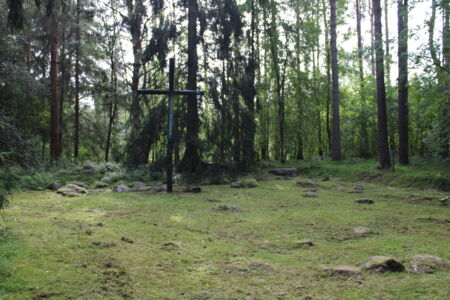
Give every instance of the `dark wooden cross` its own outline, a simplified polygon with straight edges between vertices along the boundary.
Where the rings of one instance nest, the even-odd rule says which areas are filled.
[[[175,74],[175,59],[170,57],[169,64],[169,90],[138,90],[138,94],[149,95],[169,95],[168,121],[168,129],[167,156],[167,167],[166,171],[167,175],[167,192],[170,193],[172,192],[173,178],[172,180],[173,164],[173,117],[174,95],[192,95],[196,96],[205,94],[203,91],[186,90],[174,90]]]

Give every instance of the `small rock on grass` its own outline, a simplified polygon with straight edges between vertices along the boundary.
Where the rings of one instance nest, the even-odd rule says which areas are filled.
[[[187,193],[200,193],[202,191],[201,188],[202,187],[196,186],[192,187],[186,187],[184,191]]]
[[[317,198],[318,196],[316,193],[312,192],[308,192],[304,194],[301,196],[308,198]]]
[[[101,181],[97,181],[95,184],[95,187],[98,188],[104,188],[108,186],[108,184],[106,183]]]
[[[79,196],[83,194],[87,194],[87,190],[83,187],[73,184],[67,184],[67,185],[57,190],[58,195],[59,194],[61,194],[64,196],[72,197]]]
[[[302,179],[297,182],[297,185],[301,186],[299,187],[310,188],[316,188],[321,186],[317,184],[308,180],[306,180]]]
[[[127,243],[131,243],[130,244],[134,243],[134,241],[126,237],[121,237],[121,241],[123,241]]]
[[[158,182],[157,184],[156,182],[155,188],[154,186],[156,192],[162,192],[167,190],[167,185],[162,183],[163,182]]]
[[[341,265],[343,266],[328,267],[323,270],[331,275],[340,275],[349,276],[360,275],[361,273],[361,269],[357,267],[349,266]]]
[[[374,256],[369,259],[364,265],[364,269],[371,271],[380,273],[389,272],[401,272],[405,270],[405,269],[404,265],[395,259],[391,257],[383,256]]]
[[[224,211],[239,212],[242,210],[238,207],[233,205],[220,205],[218,208],[218,210]]]
[[[428,255],[416,255],[411,257],[411,265],[413,272],[433,273],[437,271],[443,271],[450,270],[450,261],[447,261],[440,258]]]
[[[120,184],[113,187],[113,192],[118,193],[130,192],[130,188],[126,185],[122,184]]]
[[[148,191],[152,189],[152,188],[144,183],[140,182],[133,182],[133,189],[136,191]]]
[[[366,198],[362,198],[355,200],[355,203],[362,204],[374,204],[375,202],[376,201]]]
[[[302,240],[298,240],[300,241],[295,242],[295,248],[301,248],[314,246],[314,244],[312,240],[304,239]]]
[[[77,186],[86,188],[86,187],[85,183],[78,181],[74,181],[67,183],[70,184],[77,185]]]
[[[372,231],[367,227],[355,227],[357,228],[353,228],[353,232],[358,235],[367,235],[372,233]]]
[[[49,184],[46,188],[46,189],[55,191],[63,187],[62,185],[56,182]]]
[[[450,200],[450,196],[446,196],[448,197],[445,197],[439,200],[439,202],[443,205],[448,205],[448,203]]]

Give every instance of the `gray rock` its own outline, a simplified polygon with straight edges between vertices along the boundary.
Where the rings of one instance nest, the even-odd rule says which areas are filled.
[[[439,202],[443,205],[448,205],[448,203],[450,200],[450,196],[446,196],[448,197],[445,197],[439,200]]]
[[[148,191],[152,189],[151,187],[141,182],[133,182],[133,189],[137,191]]]
[[[234,188],[248,188],[257,187],[258,185],[257,181],[253,178],[245,178],[247,179],[242,179],[231,183],[231,187]]]
[[[353,232],[358,235],[362,235],[361,236],[370,234],[373,232],[367,227],[355,227],[357,228],[353,228]]]
[[[126,185],[122,184],[120,184],[113,187],[113,192],[118,193],[130,192],[130,188]]]
[[[87,192],[86,188],[73,184],[67,184],[67,185],[57,190],[57,193],[63,195],[63,196],[72,197],[80,196],[83,194],[87,194]]]
[[[404,265],[395,259],[391,257],[383,256],[374,256],[369,259],[364,265],[364,269],[371,271],[380,273],[389,272],[401,272],[405,270],[405,269]]]
[[[295,243],[295,248],[299,248],[308,247],[314,246],[314,245],[313,241],[306,239],[302,240],[300,240],[296,242]]]
[[[362,198],[355,200],[355,203],[362,204],[374,204],[375,202],[376,201],[366,198]]]
[[[218,208],[218,210],[224,211],[239,212],[242,210],[238,207],[233,205],[220,205]]]
[[[324,271],[330,274],[331,275],[337,275],[352,276],[359,275],[362,273],[360,268],[351,266],[342,265],[340,266],[330,267],[324,268]]]
[[[437,271],[445,271],[450,270],[450,261],[447,261],[440,258],[428,255],[416,255],[411,257],[411,267],[414,272],[433,273]]]
[[[308,180],[306,180],[302,179],[297,182],[297,185],[301,186],[299,187],[308,188],[316,188],[321,186],[317,184]]]
[[[46,189],[56,191],[63,187],[62,185],[56,182],[52,183],[46,187]]]
[[[316,193],[312,192],[308,192],[304,194],[301,196],[308,198],[317,198],[318,196]]]
[[[162,192],[167,190],[167,185],[162,183],[163,182],[160,182],[156,183],[156,184],[154,188],[156,192]]]
[[[275,168],[268,172],[270,173],[279,176],[291,177],[296,175],[298,171],[298,169],[296,168]]]

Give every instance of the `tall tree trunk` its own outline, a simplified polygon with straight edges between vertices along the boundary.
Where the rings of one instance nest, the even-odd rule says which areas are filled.
[[[328,145],[328,150],[331,152],[332,145],[331,144],[332,138],[330,120],[330,107],[332,95],[331,74],[331,53],[329,37],[330,39],[330,33],[328,21],[327,16],[327,8],[326,1],[322,0],[323,11],[323,15],[325,31],[324,33],[325,37],[325,41],[326,53],[325,57],[326,61],[326,102],[326,129]]]
[[[66,64],[66,34],[65,29],[66,31],[65,24],[62,20],[60,29],[62,33],[61,36],[61,50],[59,58],[60,64],[60,68],[59,89],[60,87],[59,94],[60,99],[59,108],[58,133],[58,156],[61,157],[63,150],[63,133],[64,111],[65,93],[66,93],[65,89],[67,80],[66,79],[67,75]],[[65,14],[64,10],[62,13]]]
[[[402,164],[409,164],[409,156],[408,154],[409,144],[408,113],[408,0],[398,0],[398,75],[399,73],[398,82],[398,119],[399,141],[399,162]]]
[[[76,28],[75,33],[76,37],[75,52],[75,100],[74,133],[74,158],[77,159],[79,155],[79,141],[80,119],[80,75],[81,71],[80,64],[80,54],[81,34],[80,25],[81,5],[80,0],[77,0],[76,7]]]
[[[385,56],[386,76],[387,86],[391,86],[391,60],[390,49],[389,28],[389,14],[388,16],[389,10],[389,0],[384,0],[384,7],[385,13],[384,17],[385,25]]]
[[[330,24],[331,34],[330,43],[331,53],[332,75],[332,87],[333,109],[333,118],[332,122],[333,126],[332,142],[331,153],[332,160],[337,161],[341,159],[340,132],[340,125],[339,104],[340,100],[339,89],[338,60],[337,54],[336,35],[336,0],[330,0]]]
[[[59,159],[59,135],[59,115],[60,111],[59,106],[60,104],[58,94],[58,26],[56,14],[56,9],[54,9],[50,16],[51,20],[50,39],[50,51],[51,61],[50,70],[51,92],[50,101],[51,105],[50,144],[50,157],[53,162]]]
[[[195,172],[200,163],[199,144],[200,144],[199,137],[199,117],[197,96],[193,95],[187,97],[187,114],[186,119],[187,123],[186,140],[186,150],[180,166],[181,171]],[[187,89],[192,90],[197,90],[197,85],[198,62],[197,47],[197,30],[198,8],[197,0],[188,0],[188,78]]]
[[[371,43],[370,53],[371,67],[371,71],[373,77],[374,75],[374,78],[376,74],[375,57],[375,51],[376,53],[375,44],[375,11],[373,5],[372,0],[368,0],[369,4],[370,22]]]
[[[375,40],[376,62],[376,80],[377,94],[378,116],[378,147],[380,168],[389,168],[391,164],[389,152],[386,104],[386,94],[384,76],[384,60],[381,18],[382,11],[381,9],[380,0],[373,0],[373,4],[375,27]]]

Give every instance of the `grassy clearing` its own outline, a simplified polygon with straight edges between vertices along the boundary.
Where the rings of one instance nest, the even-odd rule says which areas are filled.
[[[408,200],[410,194],[440,198],[444,193],[366,184],[363,194],[349,194],[356,183],[342,180],[319,181],[318,198],[302,198],[304,188],[296,186],[297,179],[261,181],[258,188],[246,189],[232,189],[227,185],[204,186],[201,194],[174,193],[173,195],[148,193],[114,194],[106,191],[100,194],[74,198],[64,198],[52,192],[22,192],[15,194],[12,204],[5,214],[7,230],[2,231],[0,237],[0,299],[50,298],[55,299],[301,299],[309,297],[313,299],[448,299],[450,295],[450,273],[443,271],[432,274],[416,274],[411,272],[386,274],[372,274],[367,272],[355,277],[329,276],[322,271],[322,267],[346,264],[359,266],[373,255],[393,255],[408,266],[409,257],[416,254],[429,254],[450,260],[450,208],[441,206],[436,201]],[[362,237],[356,236],[351,229],[359,226],[368,226],[375,233]],[[216,208],[223,203],[240,207],[240,212],[221,211]],[[361,197],[368,197],[377,201],[372,205],[357,205],[354,200]],[[316,246],[297,248],[296,241],[310,238]]]

